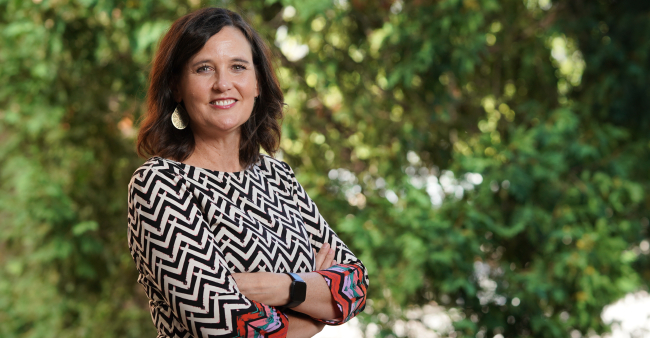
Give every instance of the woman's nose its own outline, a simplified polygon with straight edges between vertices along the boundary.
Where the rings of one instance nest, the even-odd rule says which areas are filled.
[[[213,86],[215,90],[217,90],[221,92],[224,92],[232,88],[232,82],[230,78],[226,75],[219,75],[215,82]]]

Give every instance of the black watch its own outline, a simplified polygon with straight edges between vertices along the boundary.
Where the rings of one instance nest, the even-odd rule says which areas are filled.
[[[284,308],[292,308],[304,302],[306,298],[306,293],[307,287],[306,283],[298,274],[294,273],[285,273],[292,278],[292,282],[290,286],[290,298],[289,303],[284,306]]]

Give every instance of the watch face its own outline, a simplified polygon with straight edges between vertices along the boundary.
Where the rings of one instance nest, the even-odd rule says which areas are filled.
[[[307,286],[305,282],[303,281],[294,281],[294,284],[292,301],[296,301],[301,303],[305,301],[306,297],[306,292]]]

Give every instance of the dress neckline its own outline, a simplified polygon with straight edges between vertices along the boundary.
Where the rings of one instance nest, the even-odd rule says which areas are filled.
[[[187,167],[208,172],[216,175],[221,174],[239,177],[244,174],[249,170],[258,165],[258,163],[254,164],[248,168],[240,171],[235,172],[221,171],[213,170],[201,167],[191,165],[158,156],[155,156],[151,159],[160,159],[164,161],[170,162],[174,164],[183,168]]]

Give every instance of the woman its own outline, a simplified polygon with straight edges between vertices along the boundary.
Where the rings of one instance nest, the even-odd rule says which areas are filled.
[[[321,330],[324,324],[342,324],[364,309],[368,280],[364,266],[330,228],[287,164],[260,153],[260,146],[270,155],[278,149],[283,97],[270,60],[271,53],[260,37],[238,14],[220,8],[206,8],[177,19],[163,39],[154,61],[148,94],[148,110],[138,136],[138,153],[154,155],[135,172],[129,186],[129,246],[140,275],[139,280],[147,294],[153,321],[160,337],[310,337]]]

